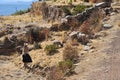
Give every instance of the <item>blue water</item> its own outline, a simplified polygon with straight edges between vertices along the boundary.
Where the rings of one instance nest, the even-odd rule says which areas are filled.
[[[16,4],[0,4],[0,16],[9,15],[10,15],[16,12],[17,11],[21,10],[25,10],[29,8],[30,8],[31,4],[32,3],[24,3],[20,4],[18,3]]]

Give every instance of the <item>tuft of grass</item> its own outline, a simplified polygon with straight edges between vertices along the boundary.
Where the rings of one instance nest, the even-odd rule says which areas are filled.
[[[66,75],[72,73],[75,67],[74,64],[74,62],[70,60],[65,60],[67,61],[63,61],[59,62],[59,67],[61,71],[62,69],[62,72]]]
[[[65,78],[65,76],[69,76],[74,73],[74,69],[75,69],[74,63],[70,60],[65,60],[67,61],[60,61],[58,65],[57,66],[51,67],[50,71],[47,76],[46,80],[64,80]]]
[[[69,0],[69,5],[72,5],[72,0]]]
[[[46,45],[45,49],[43,50],[45,50],[47,55],[53,55],[57,50],[56,49],[56,45],[52,44],[53,45]]]
[[[78,58],[78,50],[75,48],[69,45],[68,45],[64,48],[63,53],[63,59],[66,60],[70,60],[74,62],[74,63],[77,62]]]
[[[82,5],[77,5],[73,10],[73,14],[75,14],[83,12],[87,7],[88,6]]]

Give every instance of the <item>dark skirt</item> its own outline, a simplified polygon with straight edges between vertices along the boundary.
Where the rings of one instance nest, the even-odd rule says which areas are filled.
[[[23,54],[22,57],[23,60],[21,61],[26,62],[32,62],[32,60],[29,54],[27,53],[25,54]]]

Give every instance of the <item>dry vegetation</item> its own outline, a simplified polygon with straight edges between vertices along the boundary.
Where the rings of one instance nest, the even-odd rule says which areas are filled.
[[[67,45],[67,47],[66,45],[63,51],[63,60],[70,60],[74,62],[76,62],[79,56],[78,57],[78,52],[77,48],[72,47],[71,45]]]

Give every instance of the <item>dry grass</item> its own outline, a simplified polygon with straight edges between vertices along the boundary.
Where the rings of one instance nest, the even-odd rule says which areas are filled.
[[[70,60],[74,62],[76,62],[78,58],[78,50],[70,45],[69,45],[65,46],[65,47],[63,51],[63,60]]]
[[[63,80],[64,74],[60,68],[58,67],[53,67],[50,71],[47,76],[47,79],[45,80]]]
[[[101,9],[97,9],[96,11],[92,12],[92,13],[89,18],[85,21],[83,23],[80,27],[80,31],[85,34],[92,35],[97,32],[99,32],[102,28],[102,20],[105,16],[104,11]]]
[[[81,32],[85,34],[89,34],[90,35],[91,34],[90,25],[89,21],[87,20],[81,25],[80,29],[80,33]]]
[[[73,62],[70,60],[65,60],[67,61],[63,61],[59,62],[59,67],[61,71],[62,69],[62,72],[66,75],[71,75],[69,74],[73,72],[75,67]]]
[[[53,55],[57,50],[56,49],[56,45],[52,44],[54,45],[46,45],[45,50],[46,54],[49,55]]]
[[[25,25],[25,24],[34,22],[35,23],[42,24],[39,22],[43,19],[42,18],[41,16],[32,16],[29,14],[24,14],[24,15],[10,16],[3,16],[1,17],[5,20],[2,20],[0,24],[2,25],[7,24],[12,24],[16,26],[17,28],[17,26]],[[23,27],[24,27],[25,26],[23,26]]]

